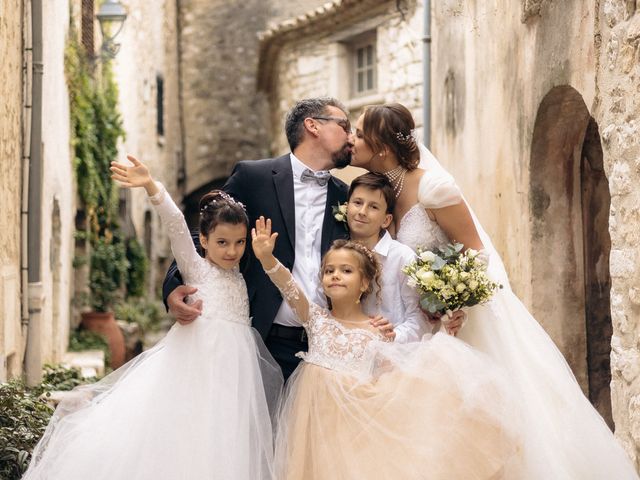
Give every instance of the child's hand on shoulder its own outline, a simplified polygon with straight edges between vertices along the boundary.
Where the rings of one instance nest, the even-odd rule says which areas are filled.
[[[251,230],[252,240],[252,246],[255,256],[261,261],[268,259],[269,257],[273,256],[273,251],[278,233],[276,232],[272,233],[271,219],[266,219],[262,216],[256,220],[256,226]]]

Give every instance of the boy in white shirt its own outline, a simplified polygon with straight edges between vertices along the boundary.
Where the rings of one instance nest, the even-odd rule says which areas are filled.
[[[374,252],[381,265],[381,294],[374,293],[363,300],[363,310],[370,315],[380,314],[394,324],[395,342],[403,343],[420,340],[425,333],[431,333],[431,328],[419,306],[419,295],[415,289],[407,285],[407,276],[402,272],[402,268],[415,259],[415,254],[411,248],[393,239],[386,229],[390,224],[395,203],[395,197],[392,185],[385,175],[371,172],[358,177],[352,181],[348,194],[347,219],[351,239],[364,245]]]

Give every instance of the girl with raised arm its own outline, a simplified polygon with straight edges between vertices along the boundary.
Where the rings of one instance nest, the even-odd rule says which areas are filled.
[[[511,461],[518,448],[517,422],[512,415],[514,407],[509,400],[507,380],[498,368],[451,335],[437,334],[429,340],[404,344],[389,342],[370,324],[368,316],[363,313],[361,300],[371,293],[379,277],[378,262],[367,248],[355,242],[337,240],[324,257],[320,277],[330,308],[323,308],[309,301],[288,271],[272,254],[277,235],[271,232],[270,221],[260,217],[252,231],[253,250],[266,272],[299,318],[309,336],[309,352],[299,354],[304,360],[289,379],[277,422],[275,467],[277,480],[394,479],[457,479],[474,480],[503,478],[516,467]]]
[[[203,300],[202,315],[190,325],[175,324],[161,342],[96,384],[78,389],[72,401],[64,402],[58,407],[42,441],[38,444],[29,470],[24,478],[55,480],[150,480],[167,479],[271,480],[273,476],[273,442],[270,406],[275,406],[282,384],[281,371],[250,324],[247,288],[237,266],[246,248],[248,221],[243,206],[221,191],[212,191],[200,200],[200,241],[205,253],[204,258],[197,253],[184,217],[161,184],[154,182],[145,165],[129,155],[132,165],[112,162],[113,178],[126,188],[145,188],[169,235],[174,256],[186,281],[198,288],[191,301]]]

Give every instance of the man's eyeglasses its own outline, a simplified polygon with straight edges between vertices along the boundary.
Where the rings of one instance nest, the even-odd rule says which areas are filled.
[[[352,129],[351,126],[350,121],[346,118],[331,116],[315,116],[310,118],[317,120],[334,121],[338,125],[348,134],[352,133]]]

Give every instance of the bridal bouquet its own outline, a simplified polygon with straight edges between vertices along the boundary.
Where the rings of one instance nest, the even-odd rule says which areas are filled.
[[[419,250],[417,259],[403,268],[403,272],[409,276],[408,284],[417,289],[420,294],[421,299],[420,303],[422,308],[432,314],[438,312],[443,314],[450,311],[485,303],[490,299],[497,288],[503,288],[499,284],[490,280],[486,274],[487,264],[478,258],[478,252],[470,249],[463,252],[463,245],[457,243],[441,247],[435,252],[424,250]]]

